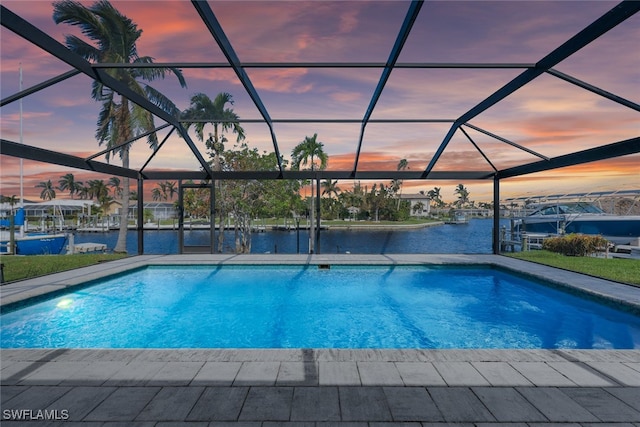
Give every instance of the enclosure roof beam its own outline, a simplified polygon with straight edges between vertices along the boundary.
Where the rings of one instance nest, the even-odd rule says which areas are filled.
[[[387,62],[239,62],[240,68],[354,68],[386,68]],[[534,68],[536,63],[445,63],[431,62],[427,63],[417,62],[406,62],[402,63],[396,62],[393,68],[426,69],[519,69]],[[137,63],[133,64],[125,63],[108,63],[93,63],[92,68],[153,68],[157,67],[168,68],[181,68],[185,69],[192,68],[232,68],[231,64],[227,62],[173,62],[151,63]]]
[[[215,15],[206,1],[196,0],[192,0],[192,3],[233,69],[250,97],[259,111],[269,128],[277,160],[280,173],[284,172],[278,145],[270,116],[266,108],[262,102],[256,90],[248,76],[242,67],[239,59],[230,42]]]
[[[602,89],[580,80],[576,78],[561,72],[554,69],[550,69],[546,72],[552,75],[577,86],[622,105],[623,105],[636,111],[640,111],[640,105],[624,98]]]
[[[508,178],[570,166],[613,158],[633,154],[640,153],[640,137],[636,137],[630,139],[610,144],[569,154],[552,158],[548,160],[539,161],[502,170],[497,173],[498,179]]]
[[[140,170],[141,175],[145,169],[155,156],[168,139],[176,129],[175,127],[172,127],[170,131],[168,132],[164,138],[142,166]]]
[[[137,140],[154,133],[172,125],[165,123],[165,124],[143,133],[132,138],[122,143],[108,148],[92,155],[86,158],[86,160],[91,160],[111,152],[119,149],[136,141]]]
[[[440,145],[424,171],[422,172],[421,177],[423,179],[428,177],[432,174],[434,166],[439,159],[442,153],[446,147],[461,124],[462,123],[458,120],[454,122]]]
[[[526,152],[540,158],[544,160],[548,160],[549,158],[537,152],[520,145],[488,131],[473,125],[469,123],[465,123],[464,125],[479,132],[496,139],[507,144]]]
[[[358,179],[365,180],[391,180],[395,179],[406,180],[420,180],[421,171],[359,171],[354,179],[351,171],[303,171],[285,170],[282,175],[278,170],[272,171],[213,171],[213,178],[219,180],[258,180],[262,179],[273,180],[279,179],[298,180],[316,179],[327,180],[331,179],[346,180]],[[437,171],[430,174],[429,179],[440,180],[486,180],[493,179],[495,173],[491,171]],[[145,179],[162,180],[174,180],[181,179],[204,180],[209,178],[204,172],[190,171],[145,171]]]
[[[40,83],[29,88],[23,90],[13,95],[9,96],[5,98],[0,101],[0,107],[42,90],[76,75],[81,73],[79,70],[74,69]]]
[[[495,166],[491,161],[485,154],[483,151],[476,143],[471,137],[464,129],[463,127],[459,127],[460,131],[464,134],[469,141],[476,149],[495,172],[497,172],[497,168]]]
[[[423,0],[413,0],[410,5],[389,57],[382,72],[382,74],[365,113],[362,123],[357,147],[352,174],[355,175],[357,170],[365,129],[368,122],[387,82],[408,37],[412,27],[420,11],[423,4]]]
[[[139,173],[134,170],[92,160],[87,160],[83,158],[45,149],[35,147],[3,139],[0,139],[0,152],[4,155],[51,164],[55,164],[67,167],[96,172],[135,179],[139,178]]]
[[[359,124],[363,123],[363,119],[335,119],[313,118],[283,118],[279,119],[271,119],[272,123],[317,123],[340,124],[346,124],[355,123]],[[369,119],[367,123],[454,123],[456,119]],[[227,122],[234,123],[264,123],[264,119],[243,119],[231,120],[226,120]],[[196,119],[182,120],[183,122],[194,123],[209,123],[216,119],[212,118],[210,119]]]

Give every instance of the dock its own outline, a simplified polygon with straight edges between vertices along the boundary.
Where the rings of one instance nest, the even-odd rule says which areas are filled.
[[[66,248],[68,254],[80,253],[99,252],[103,252],[103,253],[107,251],[107,245],[100,243],[78,243],[80,244],[68,245]]]
[[[615,258],[640,259],[640,246],[624,245],[615,245],[615,251],[611,253],[611,256]]]

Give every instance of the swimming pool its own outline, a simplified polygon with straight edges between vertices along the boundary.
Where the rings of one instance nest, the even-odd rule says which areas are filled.
[[[640,348],[640,317],[503,270],[488,266],[332,266],[327,269],[312,265],[248,266],[151,266],[96,282],[62,295],[18,308],[5,308],[1,318],[1,341],[4,348],[576,348]]]

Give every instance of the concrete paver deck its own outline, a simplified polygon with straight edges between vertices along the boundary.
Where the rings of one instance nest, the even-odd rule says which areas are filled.
[[[453,350],[243,349],[4,349],[0,351],[0,414],[3,426],[121,426],[164,427],[174,426],[243,427],[431,427],[448,425],[486,427],[556,427],[595,426],[640,427],[640,350]],[[3,286],[0,290],[3,305],[48,291],[76,285],[86,280],[156,262],[202,263],[259,262],[345,262],[343,257],[290,258],[255,256],[240,259],[230,256],[148,257],[93,268]],[[453,262],[500,263],[529,274],[545,275],[568,284],[576,283],[588,293],[606,293],[611,300],[639,305],[640,291],[617,284],[494,256],[402,256],[351,257],[350,262],[370,263]]]

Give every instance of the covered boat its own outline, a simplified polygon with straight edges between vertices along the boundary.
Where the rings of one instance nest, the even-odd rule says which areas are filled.
[[[516,233],[562,234],[577,233],[593,235],[599,235],[616,244],[630,245],[637,245],[640,238],[640,215],[617,215],[607,214],[595,205],[585,202],[559,202],[555,203],[540,205],[533,213],[516,221]]]
[[[21,231],[14,232],[15,254],[20,255],[27,255],[60,254],[65,244],[67,237],[65,233],[56,233],[52,234],[46,233],[24,233]],[[7,229],[0,230],[0,253],[12,253],[9,247],[11,240],[10,219],[4,218],[0,220],[0,226]],[[22,227],[24,223],[24,209],[17,209],[14,219],[14,226],[18,227]]]

